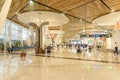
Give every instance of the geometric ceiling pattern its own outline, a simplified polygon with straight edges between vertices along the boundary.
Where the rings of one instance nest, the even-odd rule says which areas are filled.
[[[87,29],[94,29],[99,27],[94,26],[92,23],[93,20],[103,15],[111,13],[111,11],[119,11],[120,9],[120,0],[31,0],[34,3],[30,3],[30,0],[16,0],[12,0],[12,2],[9,13],[8,14],[7,18],[17,23],[26,27],[28,27],[29,26],[21,22],[17,19],[18,14],[20,14],[24,12],[31,11],[52,11],[60,13],[63,13],[69,18],[70,22],[62,26],[62,30],[66,31],[65,32],[63,36],[63,41],[64,41],[70,38],[77,33],[82,30]],[[59,30],[61,26],[50,26],[49,30]],[[108,30],[112,30],[114,26],[106,27],[102,26],[104,27],[100,27],[98,28],[103,28]],[[4,2],[4,0],[0,0],[0,10],[1,8],[1,7]]]

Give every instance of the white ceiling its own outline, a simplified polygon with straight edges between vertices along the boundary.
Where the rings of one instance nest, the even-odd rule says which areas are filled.
[[[26,24],[30,23],[34,23],[38,25],[39,27],[41,23],[47,21],[49,22],[49,26],[60,26],[65,24],[69,22],[69,21],[68,17],[63,14],[49,11],[32,11],[28,12],[25,12],[18,15],[18,20]]]
[[[94,22],[91,22],[95,25],[100,26],[111,26],[115,25],[118,20],[120,20],[120,11],[118,12],[113,12],[109,14],[107,14],[103,16],[99,17],[92,21]]]

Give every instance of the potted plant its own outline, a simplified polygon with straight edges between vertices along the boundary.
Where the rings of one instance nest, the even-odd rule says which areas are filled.
[[[23,49],[20,55],[20,57],[26,57],[26,51]]]

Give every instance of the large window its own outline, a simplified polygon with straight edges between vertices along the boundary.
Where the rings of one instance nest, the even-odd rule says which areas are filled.
[[[16,42],[21,42],[21,44],[24,40],[24,42],[29,38],[29,34],[27,33],[29,33],[29,29],[28,29],[24,27],[9,20],[7,20],[2,30],[2,32],[0,32],[0,44],[5,45],[9,45],[10,41],[11,43],[11,44],[15,45]]]

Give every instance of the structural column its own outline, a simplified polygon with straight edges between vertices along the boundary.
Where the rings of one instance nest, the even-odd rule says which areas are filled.
[[[36,38],[37,36],[36,49],[35,53],[36,52],[35,54],[40,54],[44,52],[43,47],[44,46],[43,43],[43,36],[42,38],[43,35],[42,30],[44,26],[49,24],[49,22],[45,22],[41,23],[41,24],[37,29],[37,33]]]

